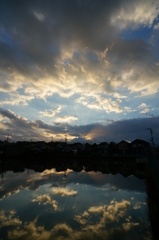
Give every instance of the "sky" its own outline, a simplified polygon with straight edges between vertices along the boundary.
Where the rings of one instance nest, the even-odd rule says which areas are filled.
[[[94,142],[111,141],[118,142],[122,140],[131,141],[138,138],[150,141],[150,131],[146,128],[152,128],[155,143],[159,145],[159,46],[159,0],[115,0],[111,1],[97,0],[17,0],[0,0],[0,140],[5,140],[9,135],[10,141],[42,141],[64,141],[66,137],[68,142]]]

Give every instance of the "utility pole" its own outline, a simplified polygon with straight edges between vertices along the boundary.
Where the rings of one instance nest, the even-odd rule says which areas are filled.
[[[67,143],[67,133],[65,136],[65,143]]]
[[[154,147],[154,141],[153,136],[153,132],[151,128],[147,128],[147,130],[149,130],[151,137],[150,141],[153,147]]]
[[[5,157],[7,150],[7,146],[9,142],[9,133],[6,140],[5,140],[3,153],[4,157]]]

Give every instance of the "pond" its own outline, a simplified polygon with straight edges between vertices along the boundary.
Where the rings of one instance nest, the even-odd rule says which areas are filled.
[[[151,228],[149,217],[147,202],[147,197],[145,180],[133,176],[125,177],[120,174],[103,174],[99,172],[88,172],[84,171],[78,172],[68,169],[65,171],[58,172],[54,169],[46,170],[40,173],[26,169],[24,172],[14,173],[10,171],[2,174],[0,186],[0,240],[13,239],[30,239],[28,240],[36,239],[47,240],[51,239],[58,240],[64,239],[81,240],[86,239],[111,240],[118,239],[116,240],[143,239],[148,240],[152,239]]]

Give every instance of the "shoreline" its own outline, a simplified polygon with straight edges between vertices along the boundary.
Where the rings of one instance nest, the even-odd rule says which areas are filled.
[[[31,169],[37,172],[41,172],[47,169],[55,168],[57,172],[61,171],[65,171],[68,169],[78,172],[85,171],[90,172],[88,171],[93,171],[97,172],[98,171],[102,173],[110,173],[115,174],[120,173],[125,177],[133,175],[141,179],[145,179],[145,157],[141,163],[137,161],[135,156],[128,157],[124,156],[113,156],[85,155],[59,155],[55,155],[49,158],[45,157],[33,157],[27,158],[29,157],[21,158],[7,158],[1,163],[0,168],[0,172],[12,171],[16,172],[23,171],[26,169]]]

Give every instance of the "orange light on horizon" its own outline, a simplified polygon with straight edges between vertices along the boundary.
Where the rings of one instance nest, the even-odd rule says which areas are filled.
[[[88,140],[91,140],[97,137],[105,136],[106,134],[105,129],[103,129],[103,126],[98,126],[94,128],[84,137]]]

